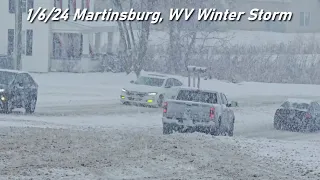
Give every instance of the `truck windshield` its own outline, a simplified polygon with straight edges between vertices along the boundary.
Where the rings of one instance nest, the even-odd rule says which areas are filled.
[[[140,76],[135,82],[135,84],[141,85],[154,86],[161,87],[163,85],[164,81],[165,80],[160,78],[156,78],[150,77]]]
[[[213,104],[217,104],[217,94],[215,93],[206,92],[194,90],[180,90],[177,97],[177,100],[187,101],[198,102],[208,103]]]

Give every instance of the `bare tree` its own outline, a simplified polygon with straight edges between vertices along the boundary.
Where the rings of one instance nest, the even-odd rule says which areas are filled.
[[[189,21],[180,20],[182,21],[174,21],[168,22],[169,36],[169,48],[168,52],[169,55],[168,60],[171,66],[170,72],[180,73],[187,70],[187,66],[191,65],[190,62],[192,58],[198,58],[195,55],[204,53],[203,49],[206,45],[206,42],[214,40],[222,42],[226,42],[232,38],[231,36],[218,36],[216,32],[221,30],[219,24],[213,24],[216,22],[206,22],[198,21],[195,17],[191,17]],[[166,8],[188,8],[204,8],[211,4],[222,7],[232,5],[231,0],[216,0],[212,1],[204,0],[170,0],[169,7]],[[225,1],[228,3],[220,3]],[[185,67],[182,70],[181,67]]]
[[[150,21],[135,22],[137,25],[138,32],[136,34],[131,22],[122,21],[124,22],[117,21],[121,40],[122,47],[120,52],[120,56],[124,63],[126,73],[128,74],[133,70],[138,77],[142,69],[146,60],[146,56],[148,47],[148,43],[150,31]],[[139,10],[145,12],[149,12],[153,10],[154,5],[157,0],[141,0],[133,2],[132,0],[129,0],[129,8],[137,7],[134,10]],[[125,11],[122,4],[128,1],[113,0],[114,6],[121,12]]]

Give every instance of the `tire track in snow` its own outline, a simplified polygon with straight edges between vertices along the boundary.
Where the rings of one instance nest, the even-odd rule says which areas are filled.
[[[276,103],[267,103],[263,101],[266,98],[260,98],[262,99],[259,106],[255,105],[249,106],[250,102],[247,104],[248,106],[241,106],[234,109],[236,117],[235,126],[235,136],[241,136],[249,138],[261,137],[273,139],[302,140],[315,140],[319,138],[320,133],[299,133],[284,131],[275,130],[273,127],[273,114],[275,110],[278,106]],[[65,116],[69,117],[76,118],[76,116],[92,116],[97,115],[97,116],[122,115],[133,115],[147,113],[161,113],[161,108],[149,108],[143,107],[122,105],[121,103],[111,104],[96,103],[98,104],[83,105],[71,106],[66,105],[47,107],[38,107],[35,114],[30,115],[26,115],[17,113],[15,116],[22,116],[51,117],[61,117]],[[253,101],[257,101],[257,98],[247,98],[246,101],[248,102]],[[34,126],[38,123],[36,122],[25,122]],[[274,99],[278,99],[280,97],[275,97],[268,102],[273,102]],[[51,124],[43,124],[39,122],[40,126],[46,126]],[[11,117],[4,117],[7,121]],[[18,122],[12,119],[8,121]]]

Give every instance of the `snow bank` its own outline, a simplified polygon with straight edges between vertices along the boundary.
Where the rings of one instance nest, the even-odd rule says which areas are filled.
[[[252,156],[251,152],[255,149],[255,144],[247,143],[246,149],[233,139],[220,137],[216,138],[200,134],[175,134],[167,136],[160,135],[161,131],[154,129],[142,130],[133,132],[129,131],[110,130],[102,131],[95,129],[81,131],[61,129],[23,128],[1,128],[1,151],[0,179],[6,179],[10,178],[39,180],[46,179],[139,179],[197,179],[202,178],[228,180],[235,179],[275,179],[279,180],[290,179],[303,179],[302,174],[289,166],[281,166],[266,157],[263,161]]]
[[[236,143],[242,151],[247,152],[252,156],[260,161],[271,160],[276,164],[281,164],[290,167],[294,168],[300,173],[305,176],[310,175],[315,175],[320,179],[320,145],[319,147],[320,140],[316,140],[312,142],[300,141],[269,140],[263,139],[239,139],[235,140],[232,140],[232,144]]]
[[[159,113],[138,113],[130,114],[125,112],[120,115],[96,116],[75,116],[71,117],[69,116],[61,117],[47,116],[49,117],[41,116],[38,117],[34,116],[26,116],[4,115],[0,115],[0,127],[37,127],[48,128],[85,129],[91,128],[110,129],[120,129],[131,130],[143,128],[147,128],[162,127],[162,123],[161,119],[162,115]]]

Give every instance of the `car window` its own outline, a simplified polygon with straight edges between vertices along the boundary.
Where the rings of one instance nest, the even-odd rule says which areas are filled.
[[[170,78],[169,80],[168,78],[165,86],[169,86],[170,87],[174,86],[174,82],[173,79]]]
[[[290,103],[288,101],[284,102],[281,106],[283,108],[289,108],[290,107]]]
[[[222,94],[222,98],[224,99],[225,104],[228,104],[228,101],[225,95],[226,94]]]
[[[224,98],[222,93],[220,93],[220,97],[221,97],[222,104],[227,104],[227,103]]]
[[[216,93],[206,92],[194,90],[180,90],[177,97],[177,100],[187,101],[198,102],[208,103],[213,104],[217,104],[217,95]]]
[[[160,78],[150,77],[140,76],[134,83],[138,85],[142,85],[153,86],[161,87],[163,84],[165,79]]]
[[[312,103],[311,106],[311,108],[313,111],[320,112],[320,105],[317,103]]]
[[[22,78],[21,74],[19,74],[16,76],[15,83],[19,84],[23,84],[23,76]]]
[[[29,86],[34,85],[34,81],[32,77],[28,74],[24,73],[25,74],[22,74],[23,79],[23,83],[27,85],[31,85]]]
[[[178,80],[177,79],[173,79],[174,86],[182,86],[182,82],[181,82]]]
[[[310,105],[306,103],[292,103],[292,107],[296,109],[301,109],[305,110],[309,109],[309,107]]]
[[[22,74],[18,74],[17,78],[16,79],[16,83],[17,83],[21,84],[20,83],[24,86],[31,86],[35,84],[34,80],[33,79],[29,74],[23,73]]]

